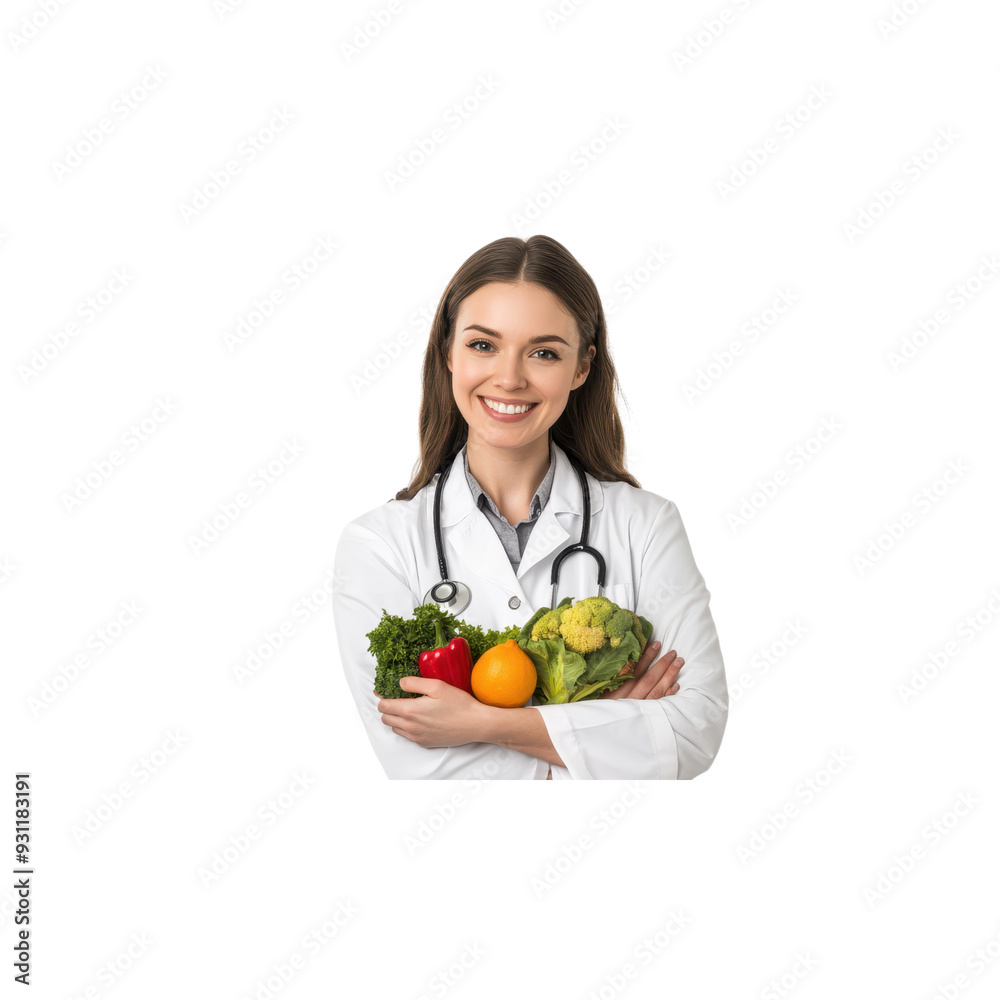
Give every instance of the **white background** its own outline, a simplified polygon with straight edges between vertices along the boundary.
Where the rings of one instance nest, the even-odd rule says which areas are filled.
[[[442,1],[371,3],[56,3],[6,4],[0,88],[5,97],[0,257],[3,286],[0,618],[3,626],[3,867],[13,869],[13,773],[32,772],[32,979],[39,997],[514,996],[880,997],[995,996],[1000,982],[996,704],[999,594],[996,467],[997,197],[997,8],[988,2],[700,3],[607,2],[474,4]],[[417,405],[428,314],[462,260],[495,237],[539,232],[564,242],[599,285],[624,396],[628,467],[645,488],[676,501],[711,593],[733,700],[728,730],[714,767],[688,783],[405,783],[385,780],[343,679],[329,605],[333,551],[343,525],[407,485],[417,456]],[[296,265],[312,274],[235,347],[234,330]],[[271,461],[279,474],[229,524],[220,512]],[[234,671],[284,623],[291,634],[243,684]],[[753,341],[741,331],[785,289],[795,304]],[[11,981],[14,892],[0,888],[5,983]],[[215,515],[225,527],[197,552],[192,542]],[[324,262],[309,259],[321,237],[337,244]],[[291,120],[279,132],[263,131],[279,109]]]

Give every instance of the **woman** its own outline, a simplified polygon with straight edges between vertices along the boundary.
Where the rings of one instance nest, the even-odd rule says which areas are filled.
[[[729,706],[724,667],[705,583],[695,564],[679,513],[672,502],[642,489],[623,465],[624,437],[615,399],[617,379],[607,345],[604,312],[593,280],[562,245],[546,236],[498,239],[470,256],[451,280],[436,311],[423,364],[419,468],[410,485],[391,500],[346,525],[336,552],[335,622],[347,680],[382,766],[392,778],[692,778],[709,767],[721,743]],[[605,596],[653,622],[655,636],[637,665],[634,679],[592,701],[497,709],[440,680],[404,676],[400,688],[422,697],[383,699],[373,689],[375,666],[366,641],[384,611],[409,618],[441,578],[434,533],[434,494],[442,462],[452,466],[441,492],[440,527],[449,576],[471,588],[471,603],[457,617],[486,628],[525,623],[538,607],[551,606],[551,567],[558,553],[581,539],[584,499],[570,453],[584,466],[591,500],[590,542],[606,559]],[[587,554],[573,553],[561,563],[558,600],[597,595],[597,562]]]

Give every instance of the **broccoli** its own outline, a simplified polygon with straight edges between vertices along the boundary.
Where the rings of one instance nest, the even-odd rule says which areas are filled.
[[[562,608],[559,633],[568,648],[583,655],[601,648],[607,642],[614,648],[618,647],[625,636],[630,632],[639,640],[640,650],[645,647],[645,638],[638,617],[631,611],[620,608],[603,595],[583,599],[570,607]],[[532,639],[537,638],[533,630]],[[546,635],[547,639],[555,635]],[[544,617],[538,624],[545,621]]]
[[[562,614],[562,606],[549,610],[535,621],[531,630],[531,639],[535,641],[543,639],[553,639],[560,636],[560,621]]]
[[[604,596],[594,596],[574,603],[572,598],[564,598],[556,608],[539,608],[522,628],[517,638],[519,646],[531,657],[538,675],[538,685],[534,694],[540,704],[563,703],[596,698],[605,691],[614,690],[633,675],[635,665],[652,636],[653,626],[649,621],[629,610],[620,607]]]

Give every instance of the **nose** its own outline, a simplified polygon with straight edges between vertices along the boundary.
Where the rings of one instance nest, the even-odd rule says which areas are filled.
[[[506,356],[499,358],[494,376],[494,383],[508,392],[525,386],[526,382],[523,376],[522,360],[518,352],[508,352]]]

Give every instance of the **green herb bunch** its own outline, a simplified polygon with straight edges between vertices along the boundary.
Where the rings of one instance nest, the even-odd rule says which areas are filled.
[[[365,636],[370,640],[368,650],[376,658],[375,690],[382,698],[419,697],[416,693],[403,691],[398,684],[402,676],[419,676],[419,654],[437,647],[435,623],[441,621],[446,645],[457,635],[464,637],[469,644],[474,664],[486,650],[518,636],[522,627],[514,625],[499,630],[483,628],[466,622],[443,610],[436,603],[427,603],[414,609],[412,618],[391,615],[383,608],[383,615],[377,626]]]

